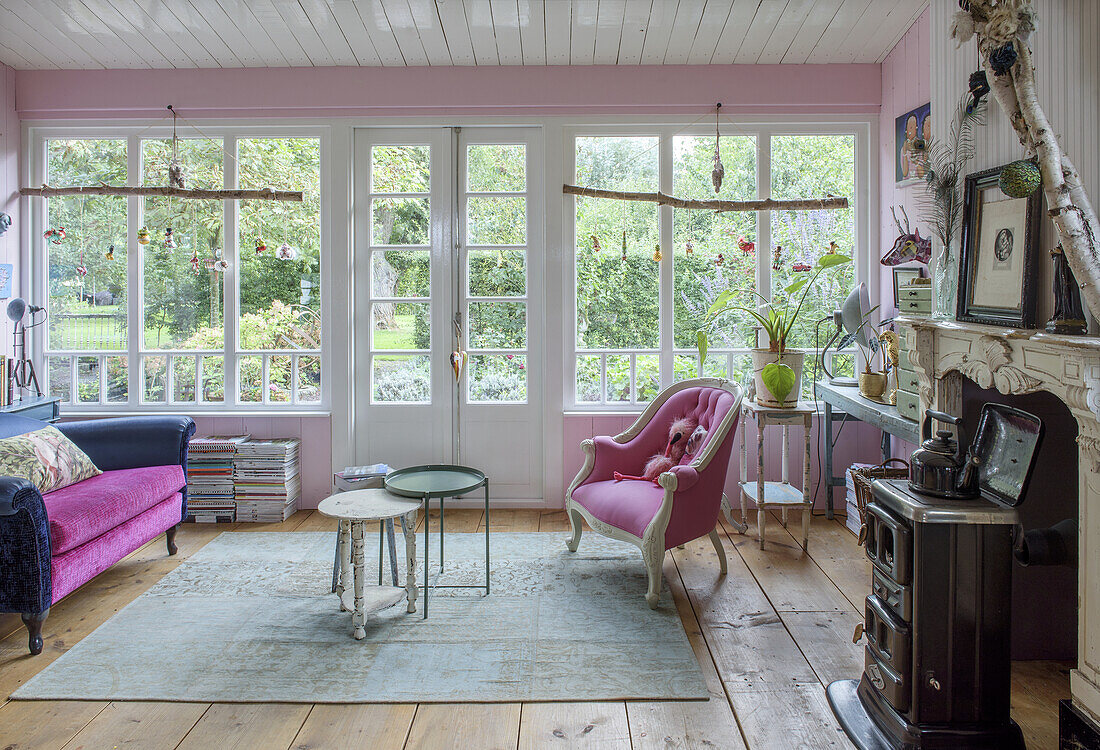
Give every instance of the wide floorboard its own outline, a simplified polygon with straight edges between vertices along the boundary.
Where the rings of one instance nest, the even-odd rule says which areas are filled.
[[[834,679],[858,676],[862,666],[861,646],[852,643],[852,632],[859,619],[870,569],[853,536],[839,523],[814,518],[807,556],[777,518],[769,524],[767,549],[760,551],[753,538],[724,527],[722,539],[729,561],[729,575],[720,578],[716,552],[706,539],[667,556],[664,573],[711,695],[710,701],[385,705],[235,704],[70,701],[4,701],[10,693],[223,531],[320,531],[334,529],[332,520],[305,510],[282,524],[186,525],[178,535],[179,555],[166,557],[163,538],[146,545],[55,607],[45,625],[45,651],[35,658],[27,655],[25,633],[17,617],[0,617],[0,746],[50,750],[100,747],[185,748],[223,747],[301,750],[325,748],[370,748],[404,750],[579,748],[588,750],[827,748],[851,748],[829,712],[822,687]],[[1013,671],[1013,715],[1023,729],[1029,749],[1057,746],[1057,700],[1069,697],[1069,662],[1016,662]],[[561,511],[502,510],[490,514],[490,530],[565,534],[569,523]],[[484,531],[484,514],[473,509],[447,511],[447,531]]]

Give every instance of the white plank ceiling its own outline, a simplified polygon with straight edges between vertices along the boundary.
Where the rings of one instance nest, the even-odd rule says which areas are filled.
[[[922,11],[929,0],[0,0],[0,61],[18,69],[203,68],[314,66],[456,66],[639,64],[820,63],[879,63]]]

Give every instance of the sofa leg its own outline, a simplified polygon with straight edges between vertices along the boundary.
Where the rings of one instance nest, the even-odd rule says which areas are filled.
[[[728,564],[721,538],[716,526],[710,533],[709,537],[714,547],[719,559],[721,575],[726,575],[728,570]]]
[[[29,636],[29,650],[32,655],[37,655],[41,653],[43,649],[42,627],[49,613],[49,608],[40,613],[24,613],[21,615],[22,621],[26,626]]]
[[[567,547],[570,552],[574,552],[578,549],[583,527],[583,519],[578,511],[574,509],[569,509],[568,514],[571,525],[572,534],[571,538],[567,541]]]
[[[648,589],[645,597],[648,605],[652,609],[657,609],[659,602],[661,589],[663,581],[663,570],[664,552],[663,547],[659,554],[648,555],[645,548],[643,548],[643,560],[647,570],[648,580]]]
[[[178,524],[171,527],[165,532],[168,554],[171,556],[175,555],[178,551],[178,547],[175,543],[175,538],[178,528]]]

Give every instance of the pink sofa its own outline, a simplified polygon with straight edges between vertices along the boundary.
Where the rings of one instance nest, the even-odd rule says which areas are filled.
[[[87,454],[104,473],[43,496],[27,478],[0,476],[0,611],[19,612],[28,629],[30,653],[39,654],[43,648],[41,629],[51,606],[126,556],[159,535],[165,533],[168,553],[175,555],[174,532],[186,513],[186,459],[188,443],[196,427],[189,417],[132,417],[65,423],[56,426]],[[42,428],[41,422],[11,415],[0,415],[0,438],[20,434]]]
[[[721,379],[700,378],[677,383],[662,391],[628,430],[615,437],[599,436],[581,443],[587,460],[567,492],[566,507],[574,533],[568,544],[570,551],[578,549],[583,519],[598,533],[640,546],[649,577],[646,599],[652,609],[657,607],[662,581],[662,564],[665,551],[703,536],[710,536],[720,559],[722,574],[726,571],[725,554],[716,530],[742,397],[742,387]],[[649,457],[664,450],[671,422],[689,416],[709,431],[706,439],[696,456],[685,456],[681,463],[658,477],[659,484],[641,480],[614,480],[613,472],[638,473]]]

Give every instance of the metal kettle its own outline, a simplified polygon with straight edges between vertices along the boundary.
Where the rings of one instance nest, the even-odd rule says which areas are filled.
[[[963,447],[965,438],[961,419],[929,408],[925,413],[922,425],[922,445],[911,455],[909,487],[917,492],[952,499],[972,499],[979,495],[977,470],[981,459]],[[957,441],[949,430],[941,430],[932,438],[932,420],[957,426],[960,435]]]

